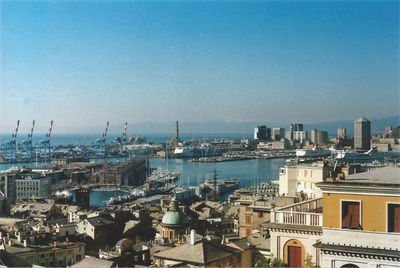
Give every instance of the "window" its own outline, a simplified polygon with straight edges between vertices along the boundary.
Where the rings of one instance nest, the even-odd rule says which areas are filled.
[[[388,204],[388,232],[400,232],[400,204]]]
[[[247,228],[246,229],[246,236],[249,236],[251,233],[251,229]]]
[[[263,218],[263,212],[258,212],[258,218]]]
[[[342,204],[342,228],[347,229],[360,229],[361,225],[360,224],[360,202],[348,201],[343,201]]]
[[[251,215],[246,215],[246,224],[251,224]]]

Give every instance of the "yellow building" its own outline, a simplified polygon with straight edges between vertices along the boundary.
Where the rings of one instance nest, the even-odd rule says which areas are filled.
[[[370,171],[351,175],[342,180],[336,180],[332,182],[325,182],[317,184],[323,194],[323,233],[321,242],[316,244],[316,248],[321,250],[322,254],[321,267],[399,267],[400,255],[400,168],[396,166],[389,166]]]

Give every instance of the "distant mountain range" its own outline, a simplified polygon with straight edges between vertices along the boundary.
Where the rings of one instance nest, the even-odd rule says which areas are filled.
[[[234,122],[219,120],[210,120],[212,121],[196,122],[179,122],[179,133],[184,134],[238,134],[241,136],[252,136],[255,127],[259,125],[267,125],[267,127],[282,127],[286,129],[286,132],[289,128],[289,124],[257,121],[251,122]],[[133,123],[128,123],[128,135],[160,134],[169,135],[173,135],[175,131],[175,121],[165,122],[161,122],[145,121],[147,122]],[[354,120],[344,120],[342,121],[332,121],[308,124],[304,124],[304,129],[308,131],[315,129],[328,131],[330,136],[337,136],[337,128],[345,126],[348,135],[352,136],[354,128]],[[400,126],[400,116],[393,116],[379,119],[369,119],[371,123],[372,134],[376,134],[383,133],[385,126],[390,125],[394,128]],[[103,126],[97,126],[81,128],[71,128],[67,133],[84,134],[91,134],[100,135],[104,131],[105,125]],[[121,135],[124,127],[123,125],[115,125],[110,121],[109,134],[114,135]],[[62,132],[57,131],[57,128],[54,128],[54,133],[62,134]],[[37,135],[41,133],[34,133]]]
[[[212,120],[214,121],[194,122],[179,122],[179,129],[180,133],[187,133],[191,134],[200,133],[220,134],[233,133],[246,135],[253,133],[254,128],[260,125],[267,125],[267,127],[282,127],[288,130],[289,126],[288,124],[265,122],[233,122],[218,120]],[[175,121],[167,122],[153,122],[150,121],[138,123],[128,124],[128,133],[142,134],[143,133],[174,133],[175,129]],[[354,120],[344,120],[342,121],[333,121],[308,124],[304,124],[304,129],[308,131],[315,129],[328,131],[330,136],[336,136],[338,127],[346,127],[348,135],[353,135],[354,125]],[[376,134],[383,133],[385,126],[390,125],[394,128],[400,126],[400,116],[394,116],[378,119],[369,119],[371,122],[371,130],[372,134]],[[110,125],[110,133],[120,134],[123,129],[123,125],[115,126]]]

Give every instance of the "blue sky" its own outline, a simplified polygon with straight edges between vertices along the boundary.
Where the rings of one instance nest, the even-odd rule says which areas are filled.
[[[332,1],[255,1],[67,1],[1,1],[1,51],[0,132],[12,131],[17,119],[21,119],[21,131],[28,131],[32,120],[36,119],[38,131],[46,131],[50,120],[55,120],[58,132],[75,132],[88,127],[102,130],[107,119],[113,123],[153,121],[161,122],[178,120],[182,122],[211,120],[281,122],[299,121],[305,123],[355,119],[363,115],[369,118],[379,118],[399,114],[399,1]]]

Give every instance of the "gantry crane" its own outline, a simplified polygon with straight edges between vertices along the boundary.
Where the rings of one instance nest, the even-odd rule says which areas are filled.
[[[53,119],[50,123],[50,127],[48,132],[46,135],[44,140],[40,141],[39,146],[40,144],[40,149],[43,154],[44,160],[46,163],[47,159],[47,158],[51,159],[50,139],[53,125]]]
[[[95,146],[96,154],[104,156],[107,156],[107,148],[106,139],[108,131],[109,125],[109,121],[107,121],[106,126],[106,128],[104,132],[101,137],[101,138],[96,139],[95,144]]]
[[[23,160],[26,160],[33,161],[33,153],[32,138],[35,124],[35,120],[33,120],[32,127],[30,133],[28,133],[28,138],[25,142],[24,140],[21,144],[22,146],[22,156]]]
[[[12,138],[11,139],[6,146],[7,156],[8,160],[12,161],[16,161],[17,159],[17,135],[19,127],[20,121],[21,120],[17,120],[16,128],[14,134],[12,134]]]
[[[126,136],[127,138],[127,128],[128,122],[125,122],[124,126],[124,130],[122,135],[121,137],[117,137],[116,139],[116,143],[118,144],[120,148],[119,148],[121,152],[122,152],[124,148],[122,147],[125,145],[126,145],[127,140]]]

